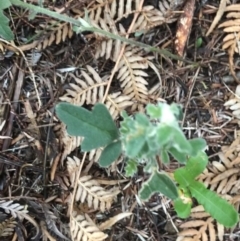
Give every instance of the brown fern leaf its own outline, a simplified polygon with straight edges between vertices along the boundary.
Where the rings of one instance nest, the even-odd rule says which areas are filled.
[[[201,181],[209,188],[215,191],[219,194],[238,194],[240,188],[235,184],[239,181],[240,164],[239,166],[240,160],[238,156],[240,140],[238,137],[231,145],[230,147],[224,148],[219,154],[220,162],[214,160],[204,171],[197,179]]]
[[[0,200],[0,208],[2,208],[7,214],[11,214],[14,218],[18,217],[21,221],[21,219],[25,219],[29,221],[36,229],[36,237],[39,233],[39,227],[35,220],[29,215],[28,214],[28,210],[25,209],[25,207],[17,203],[13,203],[13,201],[6,201],[2,200],[1,202]]]
[[[108,190],[105,189],[99,185],[98,181],[97,181],[91,178],[93,177],[89,175],[88,176],[84,176],[79,179],[78,182],[78,186],[75,198],[76,201],[81,201],[82,203],[86,201],[87,201],[89,207],[93,207],[95,210],[100,209],[103,213],[106,209],[110,209],[113,200],[119,192],[119,190],[118,189]]]
[[[89,104],[95,104],[98,102],[100,102],[104,95],[104,91],[105,87],[108,83],[108,76],[104,76],[102,79],[98,74],[91,66],[87,66],[88,73],[82,70],[81,73],[82,77],[81,79],[70,73],[70,75],[73,79],[75,83],[70,83],[70,88],[66,90],[66,94],[60,98],[61,101],[65,101],[76,105],[83,105],[84,103]]]
[[[232,95],[228,101],[224,103],[224,106],[230,109],[231,111],[232,109],[232,114],[235,118],[240,119],[240,85],[238,85],[235,92],[235,95]]]
[[[141,1],[139,0],[134,1],[130,0],[113,0],[111,1],[104,1],[103,3],[94,5],[90,11],[89,9],[89,18],[92,24],[96,27],[101,29],[112,33],[116,35],[125,36],[129,30],[125,26],[126,19],[130,19],[137,11],[138,15],[137,18],[131,29],[131,33],[140,32],[144,32],[164,23],[169,23],[173,22],[177,20],[176,15],[172,10],[174,9],[182,3],[182,0],[178,1],[174,1],[168,0],[159,1],[159,7],[157,8],[151,5],[144,6],[141,10],[138,9]],[[122,45],[120,40],[107,39],[106,37],[101,39],[95,54],[95,58],[103,57],[116,61],[119,55]],[[100,34],[95,34],[99,40]]]
[[[179,227],[181,230],[178,234],[178,236],[177,241],[197,241],[195,240],[204,241],[216,241],[217,239],[221,241],[223,240],[224,230],[224,229],[223,225],[219,224],[214,221],[212,217],[209,217],[209,214],[205,213],[203,207],[201,206],[197,206],[191,210],[191,220],[190,220],[179,225]]]
[[[95,53],[95,58],[97,59],[101,57],[105,57],[105,59],[111,59],[114,61],[116,61],[119,55],[121,50],[122,44],[120,40],[115,40],[104,37],[99,41],[98,46]],[[91,21],[92,25],[103,30],[114,33],[116,35],[126,35],[126,32],[124,28],[120,23],[119,25],[119,29],[118,31],[114,23],[109,25],[109,27],[107,23],[111,23],[113,21],[112,20],[109,14],[104,14],[106,15],[105,19],[100,18],[98,23],[93,22],[95,21]],[[97,37],[99,40],[99,35],[95,34]]]
[[[150,56],[146,57],[142,57],[141,55],[141,51],[137,48],[127,47],[121,61],[119,62],[118,69],[118,73],[117,78],[120,82],[121,88],[123,89],[123,93],[127,96],[129,96],[133,101],[146,104],[148,101],[148,91],[147,87],[148,83],[144,78],[149,76],[148,75],[144,70],[146,70],[149,66],[148,60],[152,58]]]
[[[164,23],[170,23],[176,20],[176,18],[173,18],[174,14],[173,10],[177,7],[182,4],[182,0],[173,1],[171,0],[165,0],[159,1],[158,8],[154,7],[153,5],[149,5],[145,6],[139,11],[138,7],[139,7],[141,1],[139,0],[132,1],[132,0],[114,0],[110,1],[105,1],[101,4],[97,4],[89,10],[89,18],[97,24],[99,24],[103,15],[103,20],[105,20],[106,24],[110,24],[114,23],[117,25],[122,22],[123,19],[126,19],[135,13],[138,12],[139,15],[134,27],[133,26],[133,31],[146,30],[155,27]],[[111,22],[108,22],[109,18],[105,15],[109,15],[111,18]]]
[[[47,47],[52,45],[53,43],[58,44],[65,41],[67,38],[71,38],[73,36],[73,32],[69,23],[63,23],[51,22],[45,25],[41,24],[39,26],[43,29],[39,30],[36,30],[36,34],[37,34],[42,37],[32,42],[31,44],[23,45],[19,47],[22,51],[33,49],[41,50],[46,48]]]
[[[0,222],[0,237],[4,237],[12,235],[14,231],[14,229],[16,226],[17,222],[13,220],[15,219],[14,218],[10,218],[2,222]]]
[[[240,22],[240,4],[233,4],[231,5],[225,8],[225,12],[230,11],[226,16],[227,20],[218,26],[218,28],[223,28],[223,31],[227,33],[223,40],[223,44],[222,47],[224,50],[228,50],[229,58],[229,63],[231,72],[233,76],[238,83],[240,83],[240,81],[236,75],[234,68],[233,58],[234,52],[240,54],[240,48],[239,44],[240,36],[240,28],[239,24]],[[233,5],[234,5],[235,8],[233,8]]]
[[[105,104],[109,111],[113,119],[116,120],[118,116],[119,116],[121,112],[132,105],[133,105],[133,101],[132,101],[130,96],[129,95],[125,95],[120,92],[116,92],[107,96],[106,102]]]
[[[67,89],[65,95],[60,98],[60,100],[68,102],[74,104],[79,105],[83,105],[84,103],[93,105],[101,101],[104,96],[105,87],[108,83],[108,76],[101,78],[95,70],[91,66],[87,66],[88,71],[92,77],[84,71],[80,71],[85,80],[79,78],[72,74],[69,75],[74,78],[75,83],[70,84],[71,89]],[[121,94],[121,92],[117,92],[108,95],[106,101],[106,106],[115,121],[121,112],[121,111],[132,105],[133,103],[130,96]]]
[[[223,31],[227,33],[227,34],[223,40],[223,44],[222,48],[224,49],[228,49],[233,46],[234,46],[234,50],[236,53],[240,53],[239,50],[237,43],[238,39],[239,41],[240,33],[240,26],[239,28],[240,20],[240,16],[237,15],[240,14],[240,5],[239,3],[238,9],[239,7],[239,12],[235,12],[231,12],[226,15],[226,18],[231,20],[227,20],[219,25],[218,28],[223,28]],[[237,7],[236,10],[237,11]]]
[[[77,171],[80,165],[80,160],[76,157],[72,158],[68,157],[67,167],[69,172],[70,176],[71,185],[74,186],[76,181],[78,183],[75,198],[76,201],[80,201],[82,203],[87,202],[89,207],[93,207],[95,210],[100,209],[101,211],[105,211],[106,209],[110,209],[112,203],[114,199],[119,192],[119,190],[117,189],[107,190],[100,186],[100,185],[96,179],[95,181],[91,175],[82,176],[78,181],[77,178]]]
[[[72,239],[74,241],[101,241],[106,239],[108,235],[102,232],[90,218],[87,214],[83,215],[78,214],[76,213],[78,212],[74,211],[71,216],[70,227]]]

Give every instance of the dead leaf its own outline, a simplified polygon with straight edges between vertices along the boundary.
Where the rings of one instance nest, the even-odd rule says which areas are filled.
[[[129,216],[133,214],[131,213],[121,213],[113,217],[102,223],[99,227],[100,230],[102,231],[111,227],[117,222],[124,218],[128,217]]]

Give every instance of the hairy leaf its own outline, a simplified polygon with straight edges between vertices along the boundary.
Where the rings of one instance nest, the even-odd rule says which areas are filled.
[[[99,162],[100,166],[105,167],[109,166],[110,164],[116,160],[117,160],[121,153],[122,152],[121,143],[122,142],[119,141],[111,143],[109,145],[105,147],[100,157]]]
[[[192,147],[192,155],[194,156],[198,154],[199,152],[204,151],[207,145],[206,141],[204,139],[200,138],[195,138],[190,140],[189,141],[189,142]]]
[[[8,0],[3,0],[5,1],[0,1],[0,10],[6,9],[7,8],[11,6],[11,2]]]
[[[175,147],[170,147],[168,150],[169,153],[179,162],[185,164],[187,160],[186,154],[184,153],[179,152]]]
[[[192,194],[192,196],[196,198],[199,203],[203,205],[206,211],[221,224],[222,224],[226,227],[233,227],[238,221],[239,220],[238,213],[234,208],[233,206],[229,204],[226,200],[220,197],[214,192],[208,189],[201,183],[197,181],[192,181],[192,182],[189,186],[189,188]]]
[[[88,111],[88,110],[82,107],[75,106],[71,104],[67,103],[61,103],[56,106],[56,113],[60,120],[64,122],[67,126],[68,133],[73,136],[83,136],[84,138],[83,142],[81,147],[83,151],[90,151],[90,150],[105,146],[109,144],[118,138],[118,130],[113,120],[106,107],[102,104],[96,104],[92,111]]]
[[[169,157],[169,156],[166,150],[162,150],[161,153],[161,161],[166,164],[168,164],[170,160]]]
[[[182,153],[191,153],[192,151],[192,147],[188,140],[186,138],[184,134],[180,128],[174,128],[173,126],[174,136],[174,145],[173,145],[176,150]]]
[[[160,107],[152,104],[148,104],[146,108],[147,112],[148,115],[152,118],[157,118],[157,119],[161,118],[162,113],[161,108],[158,108]]]
[[[149,179],[149,180],[145,182],[140,190],[139,194],[141,199],[144,200],[148,200],[154,193],[159,192],[163,194],[173,200],[176,200],[174,199],[178,198],[178,192],[177,188],[171,178],[164,173],[161,173],[155,170]]]
[[[175,132],[173,127],[168,125],[164,123],[162,123],[157,127],[156,140],[157,144],[158,142],[159,148],[161,148],[174,140],[174,132]]]
[[[123,150],[128,157],[131,158],[136,158],[140,153],[146,142],[146,139],[148,135],[147,128],[150,124],[149,120],[147,118],[144,114],[138,114],[137,113],[135,121],[134,119],[127,116],[126,113],[123,113],[124,120],[121,123],[121,127],[120,129],[123,146]],[[148,153],[143,153],[146,154]]]
[[[136,175],[137,169],[138,162],[132,159],[128,159],[126,164],[125,171],[126,173],[124,174],[128,177],[132,177],[135,173]]]

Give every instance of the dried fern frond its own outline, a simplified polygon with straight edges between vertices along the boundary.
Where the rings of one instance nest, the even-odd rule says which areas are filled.
[[[107,238],[108,235],[100,231],[100,230],[94,223],[87,214],[83,215],[77,214],[76,210],[75,212],[74,210],[71,216],[70,227],[72,239],[72,241],[101,241]]]
[[[213,161],[204,172],[197,178],[202,182],[206,185],[206,186],[212,190],[216,191],[219,194],[237,194],[239,189],[237,185],[235,184],[237,183],[239,179],[240,165],[239,166],[240,160],[238,154],[240,150],[239,149],[239,139],[238,139],[234,142],[233,142],[231,146],[226,148],[223,148],[223,151],[219,153],[220,162],[216,161]]]
[[[110,218],[104,222],[99,225],[100,230],[105,230],[111,228],[114,224],[123,219],[133,214],[131,213],[124,212],[119,214],[118,214],[111,218]]]
[[[224,240],[223,239],[224,233],[224,226],[220,224],[215,222],[211,216],[210,218],[208,214],[203,211],[204,210],[202,206],[197,206],[191,210],[191,220],[183,223],[178,226],[181,230],[178,234],[178,236],[177,241],[197,241],[195,240],[204,241],[208,240],[211,241],[216,241],[217,236],[220,241]]]
[[[108,82],[108,80],[107,82],[108,76],[101,78],[98,74],[91,66],[87,66],[88,73],[82,70],[81,73],[83,78],[81,79],[70,73],[69,75],[72,77],[75,83],[70,83],[70,88],[66,90],[66,94],[60,98],[61,101],[65,101],[76,105],[83,105],[84,103],[89,104],[95,104],[98,102],[100,102],[104,95],[104,89]]]
[[[36,229],[36,237],[39,233],[39,227],[35,220],[29,215],[27,214],[28,212],[29,211],[25,209],[25,207],[17,203],[13,203],[13,201],[6,201],[2,200],[1,202],[0,200],[0,208],[1,208],[7,213],[13,215],[11,216],[15,218],[18,217],[21,221],[21,219],[25,219],[29,221]]]
[[[110,209],[110,208],[114,199],[117,195],[119,193],[118,189],[107,190],[100,186],[100,185],[97,180],[94,180],[92,176],[88,175],[89,176],[84,176],[79,178],[78,183],[78,185],[76,194],[75,199],[77,201],[81,201],[83,204],[86,200],[87,202],[89,207],[93,207],[95,210],[100,209],[103,213],[106,209]]]
[[[84,71],[81,71],[81,73],[85,80],[83,80],[70,73],[70,76],[74,78],[75,83],[70,84],[71,89],[67,89],[65,95],[60,98],[60,100],[68,102],[74,104],[79,105],[83,105],[84,103],[93,105],[101,101],[104,96],[105,87],[108,83],[108,76],[101,78],[95,70],[91,66],[87,66],[88,74]],[[133,103],[130,96],[128,95],[121,94],[121,92],[118,92],[107,95],[106,106],[114,120],[118,117],[121,111],[132,105]]]
[[[159,1],[159,4],[160,10],[157,9],[150,5],[148,6],[144,6],[137,19],[133,27],[132,32],[142,31],[146,31],[151,29],[164,23],[171,23],[176,21],[177,19],[174,13],[169,10],[171,10],[168,1],[164,0],[166,1]],[[165,5],[163,4],[166,3]]]
[[[120,82],[121,87],[123,90],[123,94],[130,97],[132,100],[137,102],[146,104],[148,101],[148,91],[147,87],[148,83],[144,77],[148,77],[148,75],[145,70],[149,67],[149,61],[152,57],[151,56],[143,57],[141,56],[141,52],[142,51],[137,48],[129,47],[127,47],[118,66],[118,73],[117,78]]]
[[[226,15],[226,18],[231,20],[227,20],[218,26],[218,28],[223,28],[223,31],[227,33],[223,40],[223,44],[222,47],[224,50],[228,50],[229,60],[230,69],[231,73],[236,81],[240,84],[240,81],[236,75],[235,71],[234,70],[234,65],[233,60],[234,52],[240,54],[240,48],[239,44],[240,36],[240,27],[239,25],[240,21],[239,14],[240,8],[240,4],[235,4],[235,10],[231,5],[225,8],[225,11],[232,11]],[[231,18],[235,19],[233,20],[229,19]]]
[[[225,49],[233,48],[236,53],[240,53],[239,50],[238,42],[240,37],[240,29],[239,25],[240,23],[240,19],[238,15],[240,12],[231,12],[226,15],[226,19],[227,18],[231,20],[227,20],[219,25],[218,24],[218,28],[223,28],[223,31],[227,33],[228,34],[224,37],[223,42],[222,48]],[[229,18],[233,18],[235,20],[233,20]],[[240,3],[239,6],[240,8]]]
[[[111,59],[114,61],[116,61],[119,55],[121,50],[122,44],[120,40],[115,40],[106,38],[96,34],[97,38],[99,39],[98,35],[102,38],[100,42],[98,39],[98,45],[95,54],[94,54],[96,59],[100,58],[101,57],[105,57],[105,59]],[[109,15],[107,13],[106,15],[107,20],[101,19],[99,20],[99,24],[96,23],[92,21],[92,25],[103,30],[114,33],[116,35],[126,35],[126,32],[124,28],[121,24],[118,25],[119,29],[118,31],[114,24],[110,24],[110,26],[107,25],[107,22],[111,23],[111,19]]]
[[[40,221],[40,225],[42,233],[42,241],[49,241],[47,240],[53,241],[57,241],[48,231],[46,225],[44,221]]]
[[[119,192],[119,190],[117,189],[107,190],[100,186],[100,185],[96,179],[95,181],[91,175],[82,176],[78,181],[77,179],[77,175],[78,169],[80,165],[80,161],[81,160],[76,157],[72,158],[68,157],[67,168],[70,175],[70,177],[71,185],[74,186],[76,181],[78,183],[77,186],[77,190],[75,195],[75,199],[76,201],[80,201],[82,203],[87,202],[89,207],[93,207],[95,209],[100,209],[101,211],[105,211],[106,209],[110,209],[112,203],[114,199]]]
[[[227,106],[226,107],[233,111],[232,114],[232,115],[238,119],[240,119],[240,85],[238,85],[235,92],[235,95],[231,96],[229,100],[223,104],[225,105],[223,106]]]
[[[131,1],[133,0],[127,0],[127,2],[124,0],[115,0],[111,1],[105,1],[104,3],[95,5],[92,9],[89,10],[89,18],[93,26],[120,36],[127,36],[128,28],[125,23],[132,18],[133,14],[138,13],[138,15],[134,24],[131,28],[131,33],[138,32],[145,32],[150,29],[160,25],[164,23],[171,23],[177,20],[176,15],[172,10],[177,6],[172,6],[182,4],[178,1],[165,0],[159,1],[159,8],[157,8],[152,5],[143,6],[141,10],[139,8],[141,0]],[[99,34],[95,34],[97,38],[101,37],[100,42],[95,54],[95,58],[104,57],[107,59],[111,59],[115,62],[117,59],[121,50],[122,45],[120,40],[109,39]],[[129,27],[132,24],[128,24]]]
[[[141,1],[139,0],[134,1],[130,0],[127,1],[123,0],[115,0],[111,1],[106,1],[102,4],[98,4],[94,6],[89,12],[89,18],[97,24],[99,24],[103,15],[103,20],[105,20],[106,24],[113,23],[118,24],[116,23],[121,23],[123,19],[127,19],[131,15],[138,12],[138,17],[134,26],[133,27],[133,31],[145,30],[150,29],[164,23],[171,23],[177,19],[173,17],[175,13],[171,10],[173,10],[183,2],[181,1],[163,0],[159,1],[158,8],[154,7],[153,5],[149,5],[145,6],[139,11],[138,7],[139,7]],[[109,18],[105,15],[109,15],[111,18],[111,22],[108,22]]]
[[[50,211],[48,206],[47,205],[43,205],[43,209],[45,217],[46,225],[43,223],[41,227],[42,227],[43,230],[46,226],[47,225],[47,228],[60,238],[64,240],[68,240],[68,236],[67,238],[63,233],[61,233],[57,227],[56,223],[57,219],[60,223],[61,222],[59,218],[51,211]]]
[[[28,61],[29,65],[29,66],[33,67],[31,66],[36,66],[40,59],[42,55],[42,53],[34,49],[31,53],[27,53],[26,57]]]
[[[14,231],[14,229],[16,226],[17,222],[13,220],[15,219],[14,218],[10,218],[2,222],[0,222],[0,237],[4,237],[12,235]]]
[[[134,103],[129,95],[125,95],[120,92],[116,92],[107,96],[106,102],[105,104],[109,111],[113,119],[116,120],[120,113],[128,107],[130,107]]]
[[[42,35],[43,30],[44,32],[44,39],[38,41],[38,43],[36,47],[39,50],[44,49],[47,47],[52,45],[53,43],[58,44],[65,41],[67,38],[71,38],[73,34],[70,24],[66,23],[58,23],[54,22],[54,24],[40,25],[42,24],[38,25],[43,29],[41,30],[37,30],[36,33]],[[46,29],[48,33],[45,32]]]
[[[32,49],[42,50],[49,46],[51,46],[53,43],[58,44],[65,41],[67,38],[71,38],[73,36],[73,32],[71,28],[71,24],[65,23],[51,22],[45,25],[41,24],[40,23],[41,30],[36,30],[36,34],[43,37],[39,39],[34,41],[30,44],[23,45],[19,47],[22,51],[24,51]]]

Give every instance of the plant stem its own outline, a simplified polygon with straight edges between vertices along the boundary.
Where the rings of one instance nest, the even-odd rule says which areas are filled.
[[[161,49],[130,39],[123,37],[95,27],[87,27],[81,26],[81,24],[79,20],[72,18],[62,14],[37,6],[23,2],[20,0],[10,0],[10,1],[13,5],[17,6],[40,13],[44,14],[53,18],[55,18],[62,21],[67,22],[81,28],[84,31],[89,31],[101,34],[107,37],[112,39],[119,40],[128,44],[144,48],[145,50],[158,53],[161,55],[169,57],[176,60],[181,61],[198,66],[199,64],[195,62],[189,61],[182,58],[177,55],[173,54],[167,50],[165,49]]]

